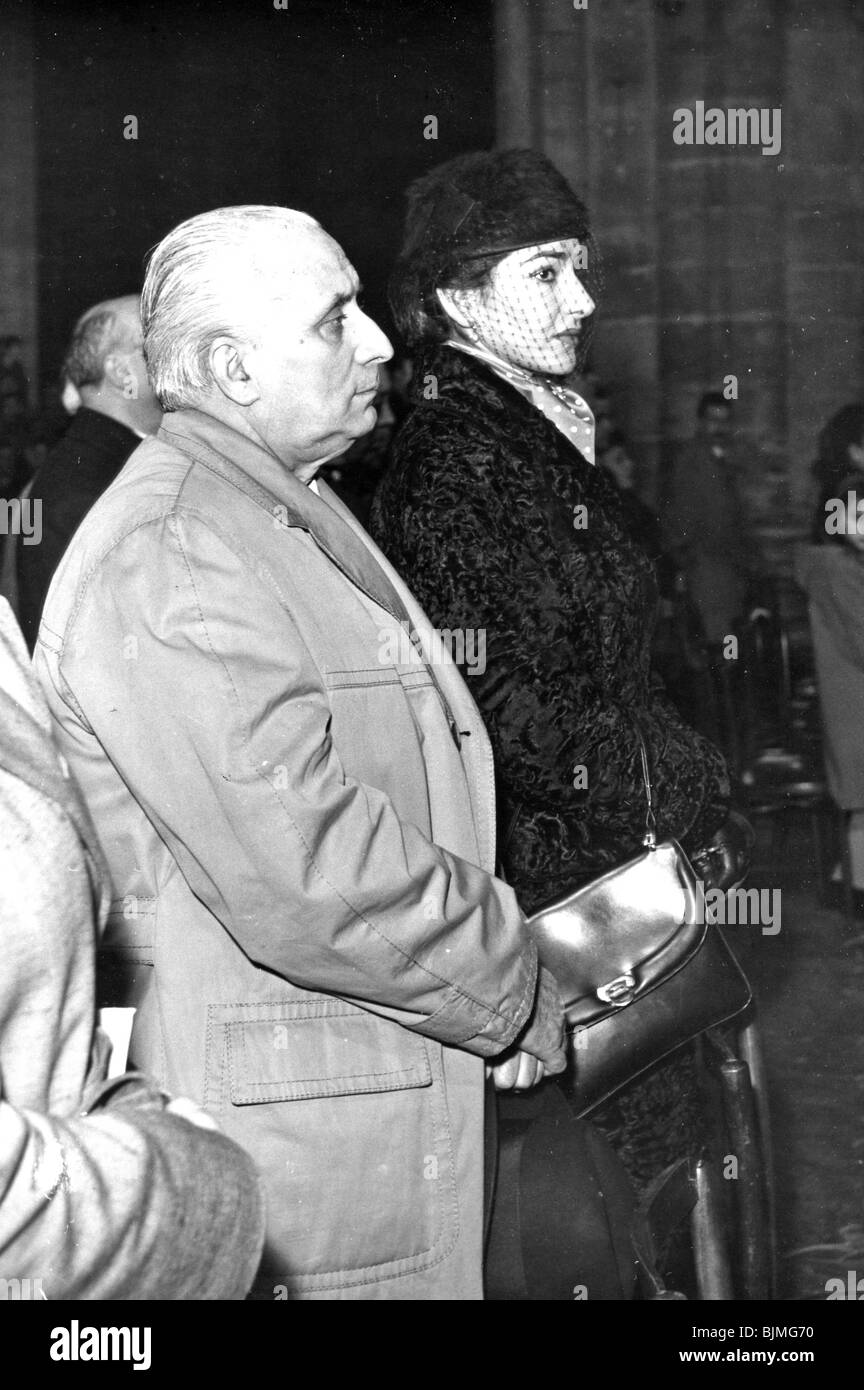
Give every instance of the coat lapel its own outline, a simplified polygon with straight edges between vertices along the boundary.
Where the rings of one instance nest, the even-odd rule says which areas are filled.
[[[360,589],[404,624],[410,621],[398,594],[387,576],[340,512],[328,505],[259,445],[198,411],[181,411],[170,415],[160,431],[173,447],[192,458],[242,492],[268,513],[274,524],[306,530],[335,565]]]
[[[159,432],[172,446],[210,470],[255,502],[276,524],[305,529],[346,577],[420,639],[424,659],[449,709],[468,775],[467,779],[483,867],[492,872],[495,860],[495,789],[491,748],[482,718],[452,658],[414,596],[354,516],[325,483],[319,481],[320,496],[298,481],[276,458],[249,439],[201,412],[188,410],[170,414]]]
[[[398,597],[411,629],[419,638],[423,656],[449,710],[468,776],[468,783],[483,867],[494,872],[496,823],[494,768],[491,746],[481,715],[456,664],[416,598],[383,553],[346,506],[326,484],[319,481],[320,496],[324,503],[338,515],[381,570]]]

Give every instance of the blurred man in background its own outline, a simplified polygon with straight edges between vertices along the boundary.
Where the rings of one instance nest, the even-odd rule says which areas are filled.
[[[89,509],[114,479],[142,439],[158,430],[162,412],[148,382],[142,350],[143,340],[138,296],[128,296],[102,303],[88,310],[76,323],[62,369],[63,379],[75,388],[82,402],[68,429],[39,470],[28,489],[32,503],[40,503],[42,535],[39,545],[15,545],[17,615],[28,646],[33,649],[49,584],[70,539]]]
[[[689,591],[699,612],[709,645],[720,649],[725,637],[735,632],[735,625],[746,603],[749,572],[752,568],[753,552],[748,539],[745,513],[737,485],[731,405],[718,390],[703,393],[697,411],[697,429],[693,440],[686,447],[675,471],[671,503],[664,521],[667,546],[685,574]]]

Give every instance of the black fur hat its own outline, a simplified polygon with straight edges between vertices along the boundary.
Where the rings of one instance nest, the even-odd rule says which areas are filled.
[[[588,210],[553,164],[543,155],[528,148],[465,154],[441,164],[409,186],[403,247],[391,280],[391,305],[398,326],[409,345],[442,339],[448,328],[434,292],[437,287],[465,287],[484,283],[494,262],[520,247],[574,237],[590,242]]]
[[[404,255],[411,255],[425,243],[434,243],[462,256],[478,257],[506,253],[534,243],[584,236],[588,233],[588,211],[572,191],[564,178],[548,159],[533,150],[519,149],[496,152],[481,152],[459,156],[432,170],[409,187]]]

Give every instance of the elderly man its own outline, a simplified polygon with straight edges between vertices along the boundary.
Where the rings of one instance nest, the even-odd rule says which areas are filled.
[[[495,1059],[498,1086],[526,1086],[563,1067],[561,999],[526,938],[513,891],[494,877],[494,795],[489,745],[467,688],[411,595],[353,518],[315,476],[319,466],[373,426],[379,365],[390,357],[389,341],[358,307],[358,278],[338,245],[308,216],[280,208],[240,207],[194,217],[170,233],[152,255],[142,300],[146,361],[167,417],[88,516],[65,556],[48,599],[35,657],[63,749],[89,801],[115,886],[113,941],[148,977],[133,1033],[133,1054],[168,1086],[200,1101],[261,1165],[268,1197],[268,1241],[256,1296],[319,1299],[469,1299],[482,1297],[483,1059]]]
[[[128,296],[100,303],[87,311],[75,325],[62,369],[63,379],[76,388],[81,403],[69,428],[35,476],[29,490],[32,501],[40,506],[42,533],[39,545],[16,545],[17,587],[14,604],[29,648],[33,649],[44,602],[53,574],[75,530],[98,497],[109,486],[141,439],[159,429],[161,411],[146,375],[138,297]]]

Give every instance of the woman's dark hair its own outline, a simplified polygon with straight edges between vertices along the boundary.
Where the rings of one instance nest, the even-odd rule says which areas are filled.
[[[390,281],[390,303],[396,325],[408,347],[443,341],[452,329],[435,293],[436,288],[479,288],[488,282],[493,266],[512,250],[534,244],[577,237],[587,248],[587,270],[579,274],[595,301],[600,268],[596,247],[590,233],[587,209],[552,163],[534,150],[519,149],[465,154],[438,166],[409,186],[403,247]]]
[[[851,470],[848,452],[849,444],[861,445],[864,440],[864,402],[846,405],[830,419],[821,432],[819,439],[819,451],[813,466],[813,472],[820,483],[827,484],[835,482]]]
[[[813,527],[813,540],[819,542],[832,538],[825,532],[826,504],[831,498],[844,496],[851,473],[854,480],[854,467],[849,457],[848,450],[850,445],[861,445],[864,438],[864,401],[845,406],[833,416],[824,427],[819,437],[818,455],[811,468],[818,488],[818,504]],[[859,487],[864,479],[864,469],[857,477]]]

